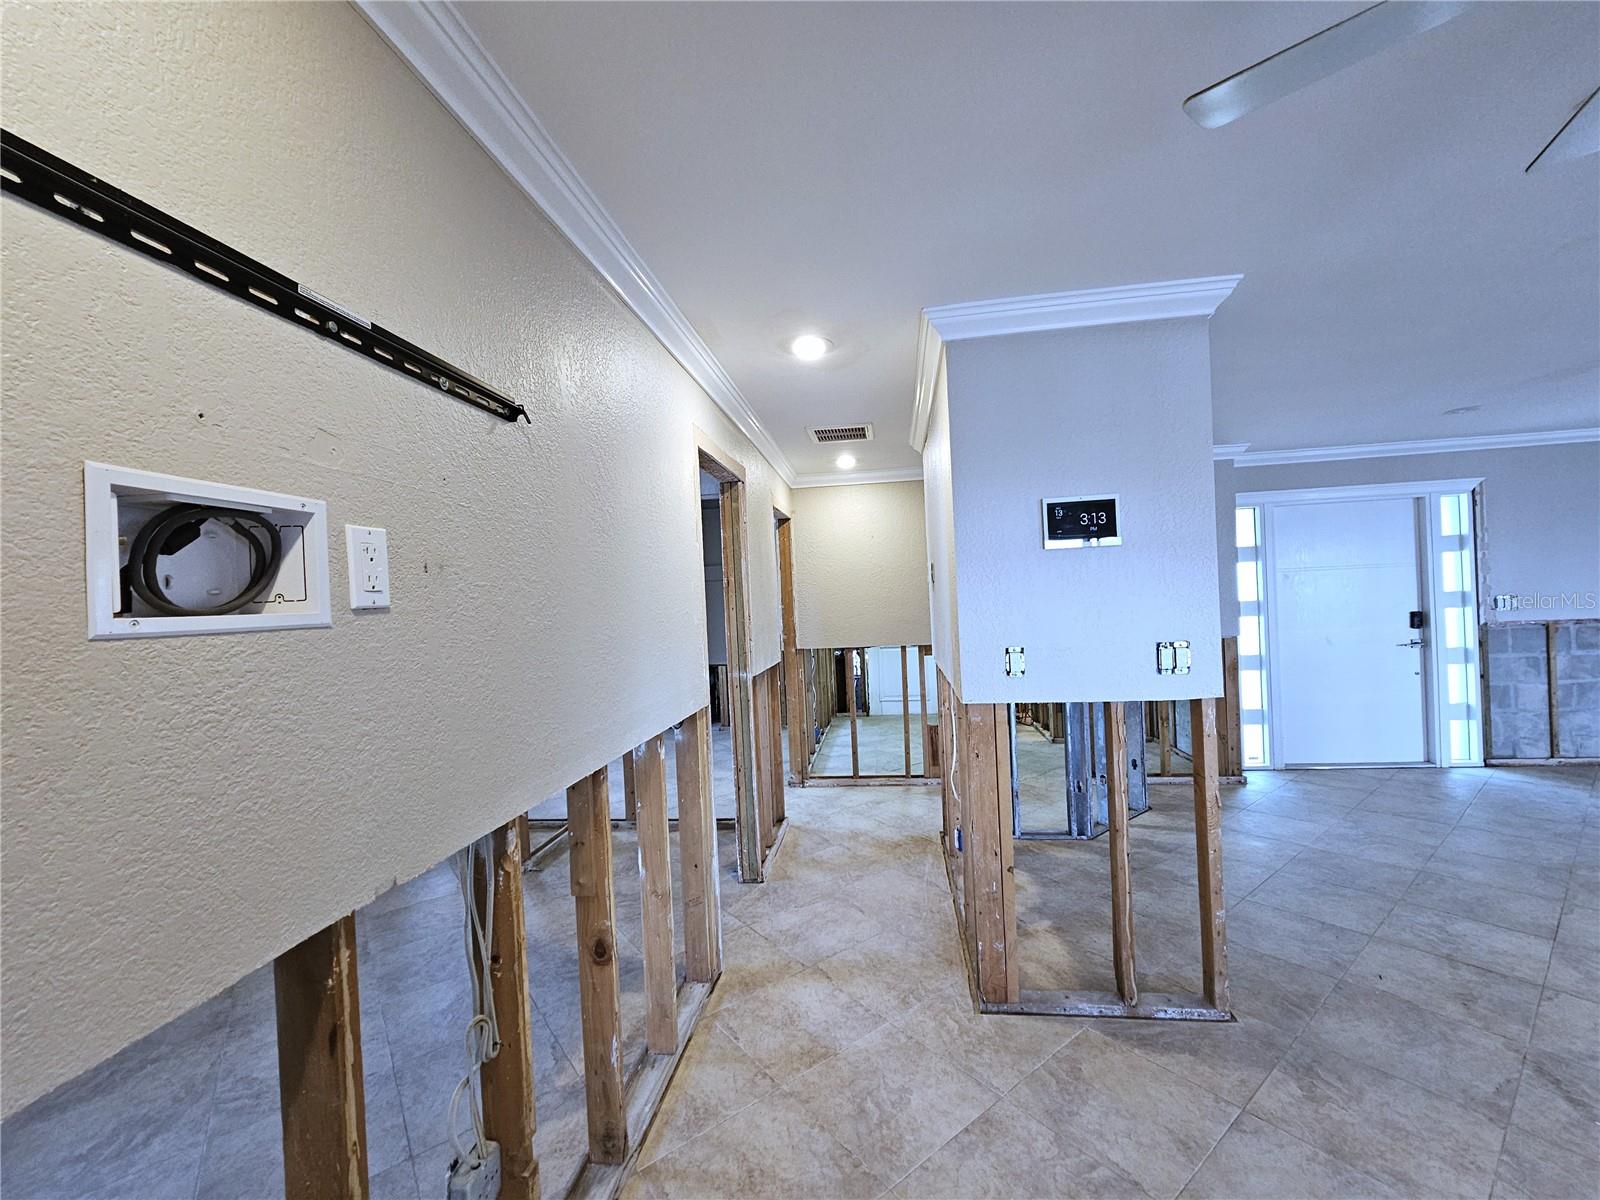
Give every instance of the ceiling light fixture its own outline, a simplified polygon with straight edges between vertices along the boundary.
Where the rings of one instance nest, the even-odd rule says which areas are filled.
[[[856,466],[856,458],[852,455],[848,453],[843,453],[836,458],[836,466],[842,470],[850,470]]]
[[[797,358],[804,362],[816,362],[827,354],[832,347],[832,343],[828,339],[813,333],[805,333],[795,337],[790,344],[790,351]]]

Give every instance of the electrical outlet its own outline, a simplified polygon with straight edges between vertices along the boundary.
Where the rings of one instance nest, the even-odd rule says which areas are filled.
[[[496,1200],[500,1192],[502,1171],[500,1145],[492,1141],[487,1144],[488,1153],[484,1162],[471,1166],[458,1160],[452,1163],[447,1192],[448,1200]]]
[[[390,587],[386,531],[379,528],[345,525],[351,610],[390,607]]]

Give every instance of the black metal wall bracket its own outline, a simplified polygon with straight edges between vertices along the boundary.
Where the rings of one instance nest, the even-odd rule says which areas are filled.
[[[7,130],[0,130],[0,184],[4,191],[247,302],[258,309],[315,332],[335,344],[508,421],[531,420],[522,405],[455,366],[217,240],[38,147]]]

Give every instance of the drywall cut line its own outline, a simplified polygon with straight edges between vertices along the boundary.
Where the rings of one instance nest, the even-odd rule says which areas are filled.
[[[440,391],[507,421],[532,420],[523,406],[459,368],[320,295],[276,271],[5,129],[0,131],[0,184],[5,192],[247,302],[256,309],[315,329],[327,341],[399,372],[398,356],[412,376]],[[360,327],[363,337],[350,332],[348,326]]]

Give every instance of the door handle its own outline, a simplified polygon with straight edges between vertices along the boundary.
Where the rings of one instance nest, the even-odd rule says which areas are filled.
[[[1414,639],[1403,643],[1397,643],[1396,646],[1400,648],[1417,648],[1423,646],[1424,642],[1420,639]]]

